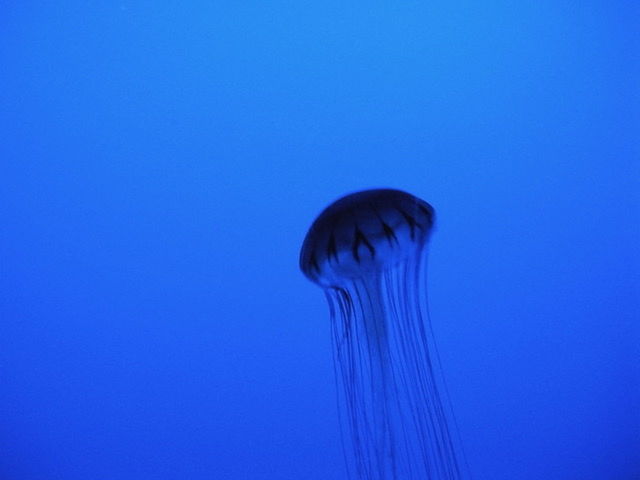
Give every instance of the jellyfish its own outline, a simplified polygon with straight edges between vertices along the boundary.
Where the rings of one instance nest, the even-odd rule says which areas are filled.
[[[434,223],[434,209],[426,202],[403,191],[388,189],[375,189],[358,192],[342,197],[327,207],[312,224],[304,240],[300,255],[300,267],[305,276],[322,288],[329,303],[334,364],[344,451],[350,478],[365,480],[458,480],[463,478],[462,461],[455,422],[448,399],[426,306],[426,279],[425,270],[426,248]]]

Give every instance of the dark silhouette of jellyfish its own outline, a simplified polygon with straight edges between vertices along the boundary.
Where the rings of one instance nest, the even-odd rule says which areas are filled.
[[[344,442],[350,476],[366,480],[457,480],[463,478],[450,427],[452,421],[444,397],[444,387],[426,309],[424,266],[425,248],[434,223],[434,210],[428,203],[400,190],[377,189],[347,195],[327,207],[315,220],[305,238],[300,255],[300,268],[308,278],[323,288],[329,303],[336,375],[339,386],[341,421],[344,436],[349,435],[351,442]]]

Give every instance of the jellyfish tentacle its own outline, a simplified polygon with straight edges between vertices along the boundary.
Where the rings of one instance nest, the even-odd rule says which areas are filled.
[[[387,414],[389,407],[386,402],[389,397],[388,384],[390,376],[389,351],[385,309],[381,294],[382,285],[380,276],[372,276],[356,280],[356,290],[360,299],[361,314],[360,318],[363,323],[368,352],[370,375],[372,427],[374,431],[375,451],[377,468],[381,474],[381,480],[387,478],[387,458],[393,460],[394,456],[393,447]]]

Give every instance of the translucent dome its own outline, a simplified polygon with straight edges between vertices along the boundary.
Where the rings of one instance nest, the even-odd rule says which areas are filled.
[[[330,205],[316,218],[305,237],[300,256],[300,268],[309,279],[322,286],[340,285],[343,280],[355,278],[383,270],[419,252],[426,242],[434,222],[434,209],[426,202],[406,192],[390,189],[373,189],[350,194],[339,199]]]

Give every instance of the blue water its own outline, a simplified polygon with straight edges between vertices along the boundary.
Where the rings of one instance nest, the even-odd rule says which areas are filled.
[[[0,480],[200,480],[345,480],[331,358],[328,311],[324,297],[297,269],[299,247],[314,216],[338,196],[364,188],[389,187],[410,191],[435,206],[438,224],[431,241],[428,270],[431,318],[469,466],[475,480],[632,480],[640,478],[640,233],[640,131],[638,6],[637,2],[417,2],[264,2],[74,1],[40,3],[5,1],[0,13]]]

